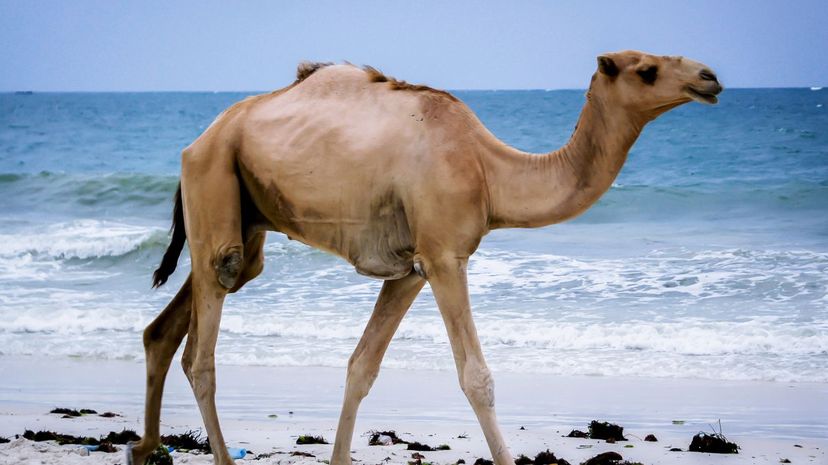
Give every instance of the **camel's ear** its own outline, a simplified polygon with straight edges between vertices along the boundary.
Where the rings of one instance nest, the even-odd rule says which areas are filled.
[[[610,77],[616,77],[619,73],[619,69],[613,59],[607,55],[601,55],[597,57],[599,71],[604,74]]]

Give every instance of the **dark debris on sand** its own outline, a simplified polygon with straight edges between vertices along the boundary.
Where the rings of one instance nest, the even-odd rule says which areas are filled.
[[[55,408],[48,413],[55,414],[60,414],[65,416],[63,417],[79,417],[83,414],[77,410],[66,408]]]
[[[652,434],[648,434],[644,439],[644,441],[649,442],[658,442],[658,440],[655,435]]]
[[[50,441],[54,441],[61,445],[69,444],[88,445],[99,445],[101,441],[95,438],[89,437],[82,437],[64,434],[60,434],[50,431],[41,431],[35,432],[31,430],[25,430],[23,436],[26,439],[37,442]]]
[[[166,447],[163,445],[158,446],[150,456],[145,460],[144,465],[174,465],[173,459]]]
[[[597,455],[593,457],[582,463],[582,465],[615,465],[619,463],[624,458],[616,452],[608,451]]]
[[[589,438],[594,439],[598,439],[620,441],[624,441],[628,440],[623,436],[623,427],[606,422],[600,422],[593,420],[589,426]]]
[[[588,438],[589,434],[580,430],[574,429],[567,436],[567,437],[572,438]]]
[[[139,441],[141,438],[135,431],[126,429],[124,429],[120,432],[116,432],[112,431],[104,437],[102,437],[102,441],[106,441],[115,444],[120,444],[122,445],[131,442]]]
[[[557,458],[554,453],[550,452],[548,449],[545,451],[543,451],[537,454],[534,460],[534,465],[570,465],[569,462],[561,458]]]
[[[118,452],[118,451],[112,443],[106,441],[102,441],[99,445],[97,452],[112,453]]]
[[[482,458],[478,458],[474,463],[473,465],[494,465],[494,462],[491,460],[486,459]]]
[[[302,457],[315,458],[315,455],[306,452],[300,451],[292,451],[289,456],[298,456]]]
[[[708,434],[708,433],[701,432],[694,436],[688,449],[688,451],[727,454],[737,454],[739,447],[734,443],[727,440],[725,436],[719,433]]]
[[[24,438],[35,442],[54,441],[61,445],[71,444],[74,445],[85,445],[98,446],[97,451],[108,453],[118,452],[114,444],[122,445],[134,441],[140,440],[140,437],[134,431],[125,429],[120,432],[111,432],[106,435],[99,438],[76,436],[65,434],[61,434],[50,431],[41,431],[35,432],[30,430],[26,430],[23,435]]]
[[[528,457],[522,454],[515,460],[515,465],[570,465],[569,462],[561,458],[557,458],[554,454],[547,449],[537,454],[534,459]]]
[[[624,461],[622,456],[615,452],[609,451],[597,455],[580,464],[583,465],[643,465],[639,462],[634,462]]]
[[[99,416],[105,418],[109,418],[120,417],[121,415],[116,413],[107,411],[108,412],[106,412],[99,414]]]
[[[80,410],[65,408],[54,408],[48,413],[54,414],[58,414],[63,415],[63,418],[67,418],[78,417],[85,415],[90,415],[97,414],[97,411],[90,409],[80,409]]]
[[[387,445],[380,439],[384,436],[389,437],[392,445],[401,444],[408,444],[409,442],[402,439],[397,436],[396,432],[392,430],[388,431],[376,431],[372,430],[367,433],[370,435],[369,440],[369,446],[378,446]]]
[[[416,441],[407,443],[407,446],[406,450],[415,451],[435,451],[436,449],[426,444],[421,443]]]
[[[321,436],[301,435],[297,438],[296,443],[298,445],[324,444],[330,444]]]
[[[10,439],[5,437],[0,436],[0,444],[7,443],[11,442],[10,441]]]
[[[201,431],[188,430],[181,434],[162,435],[160,439],[162,444],[166,446],[171,447],[176,450],[183,451],[200,451],[207,454],[211,453],[209,441],[207,437],[201,438]]]

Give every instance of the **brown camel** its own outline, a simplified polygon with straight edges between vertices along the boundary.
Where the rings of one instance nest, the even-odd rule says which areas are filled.
[[[426,282],[430,284],[447,329],[461,387],[476,414],[496,464],[514,464],[496,421],[492,376],[484,360],[472,318],[467,288],[467,263],[485,234],[496,228],[537,227],[562,222],[584,212],[610,187],[645,124],[668,110],[692,100],[714,104],[722,87],[709,67],[688,59],[627,51],[601,55],[573,136],[564,147],[543,155],[528,154],[508,146],[491,134],[465,105],[449,93],[392,79],[369,67],[301,63],[295,83],[283,89],[247,99],[228,108],[182,155],[182,172],[175,202],[172,241],[154,277],[154,285],[162,285],[173,271],[186,238],[189,243],[193,270],[176,296],[144,332],[147,370],[145,434],[128,453],[128,462],[140,465],[159,443],[159,418],[164,381],[174,353],[188,333],[182,365],[195,394],[217,465],[232,464],[216,414],[214,352],[224,298],[261,273],[266,231],[275,231],[348,260],[358,273],[385,280],[367,327],[348,364],[344,401],[331,461],[335,465],[351,464],[350,450],[357,408],[377,377],[383,355],[404,314]]]

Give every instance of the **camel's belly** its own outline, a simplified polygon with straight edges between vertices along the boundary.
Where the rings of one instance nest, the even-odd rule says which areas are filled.
[[[290,239],[298,240],[310,246],[336,254],[351,263],[359,274],[380,279],[396,279],[406,276],[412,271],[414,248],[407,225],[388,219],[362,224],[349,224],[345,221],[334,221],[330,222],[308,221],[296,217],[293,222],[293,231],[284,231]]]
[[[289,194],[281,191],[267,195],[266,203],[259,206],[275,230],[285,233],[289,238],[337,255],[351,263],[359,274],[381,279],[397,279],[408,275],[412,270],[415,245],[402,201],[392,193],[379,196],[363,196],[359,202],[342,202],[335,189],[310,192],[295,188]]]

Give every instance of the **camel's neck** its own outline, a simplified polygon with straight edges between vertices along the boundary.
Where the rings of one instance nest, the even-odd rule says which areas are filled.
[[[580,214],[599,199],[609,188],[621,169],[630,148],[637,138],[648,119],[606,107],[600,98],[588,95],[586,104],[582,111],[575,130],[567,144],[558,150],[542,155],[527,154],[498,143],[487,157],[487,182],[489,186],[491,212],[490,225],[492,229],[506,227],[536,227],[560,222]]]

